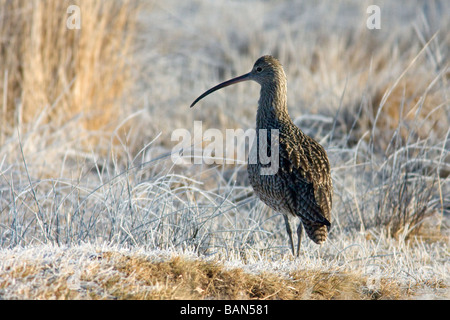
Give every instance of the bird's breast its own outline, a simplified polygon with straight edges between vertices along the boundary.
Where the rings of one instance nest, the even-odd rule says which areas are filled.
[[[281,212],[285,212],[285,199],[287,190],[286,189],[287,187],[285,183],[281,178],[278,173],[270,175],[261,174],[261,168],[262,168],[260,164],[250,164],[249,162],[247,169],[250,183],[254,191],[256,196],[267,205],[276,211]]]

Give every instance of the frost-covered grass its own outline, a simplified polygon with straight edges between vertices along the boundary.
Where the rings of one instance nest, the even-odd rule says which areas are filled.
[[[448,74],[450,8],[448,2],[381,2],[382,30],[367,30],[366,25],[368,2],[252,2],[209,1],[145,3],[110,1],[106,8],[91,1],[80,32],[61,29],[56,36],[43,37],[67,16],[60,2],[41,8],[39,2],[0,2],[8,14],[0,28],[1,61],[0,92],[0,298],[249,298],[316,299],[347,298],[358,299],[449,298],[450,119]],[[255,198],[247,180],[245,165],[175,165],[170,157],[176,142],[170,140],[174,128],[192,130],[194,120],[201,120],[205,129],[254,128],[259,87],[255,84],[240,84],[217,92],[191,110],[188,105],[204,90],[228,78],[247,72],[261,54],[275,54],[283,64],[288,78],[288,107],[296,125],[325,145],[331,162],[334,191],[331,235],[321,248],[304,238],[300,259],[291,258],[282,218]],[[36,43],[24,46],[32,30]],[[177,273],[193,271],[178,279]]]
[[[59,246],[47,245],[24,248],[5,249],[0,252],[0,293],[4,299],[209,299],[385,299],[435,298],[446,299],[450,298],[445,280],[448,272],[444,262],[448,258],[436,244],[416,243],[421,249],[404,244],[379,242],[353,238],[339,241],[351,243],[339,252],[336,248],[310,252],[300,259],[293,259],[287,255],[277,261],[262,255],[249,254],[250,258],[244,262],[241,257],[213,258],[199,257],[195,252],[174,250],[149,250],[141,246],[127,248],[102,244],[87,244],[72,246]]]

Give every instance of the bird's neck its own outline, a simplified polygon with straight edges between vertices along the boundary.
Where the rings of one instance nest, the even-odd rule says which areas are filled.
[[[260,97],[258,105],[256,124],[257,129],[270,129],[279,127],[280,122],[291,121],[287,108],[287,87],[285,82],[279,82],[275,82],[261,85]]]

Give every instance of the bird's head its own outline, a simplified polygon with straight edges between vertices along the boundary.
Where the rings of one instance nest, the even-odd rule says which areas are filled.
[[[255,63],[250,73],[249,74],[250,80],[253,80],[257,82],[261,85],[269,84],[275,81],[285,80],[286,78],[283,68],[280,62],[274,57],[269,55],[266,55],[259,58]]]
[[[208,90],[201,95],[191,104],[191,108],[200,100],[211,93],[220,89],[231,85],[239,82],[252,80],[258,83],[262,86],[271,84],[282,81],[286,82],[286,77],[282,66],[279,61],[275,58],[269,55],[266,55],[259,58],[255,63],[252,69],[249,73],[243,75],[229,80],[222,83]]]

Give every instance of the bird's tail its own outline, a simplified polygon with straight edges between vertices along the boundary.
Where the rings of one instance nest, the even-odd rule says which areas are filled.
[[[329,225],[325,225],[321,223],[308,220],[306,221],[302,221],[303,223],[304,228],[309,238],[313,241],[318,244],[320,244],[326,241],[328,235]]]

